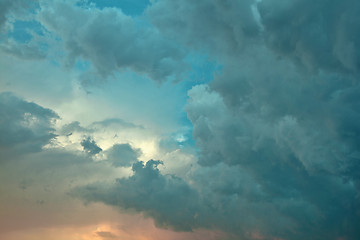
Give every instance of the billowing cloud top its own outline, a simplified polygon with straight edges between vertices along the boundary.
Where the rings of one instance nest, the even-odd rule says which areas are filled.
[[[89,210],[100,203],[118,210],[122,214],[139,214],[154,221],[155,227],[172,232],[191,232],[188,239],[235,239],[298,240],[307,239],[356,240],[360,238],[360,74],[360,2],[356,0],[339,1],[311,0],[176,1],[168,0],[123,2],[79,1],[34,1],[30,4],[20,1],[0,1],[1,53],[1,85],[7,92],[0,93],[0,156],[4,171],[19,174],[29,164],[45,171],[37,176],[29,172],[20,183],[22,191],[31,188],[31,182],[49,181],[60,200],[55,202],[60,205],[81,199]],[[91,236],[96,239],[116,239],[124,236],[119,227],[96,230]],[[6,173],[1,188],[8,189],[19,182]],[[33,192],[29,196],[48,198],[47,192]],[[105,218],[93,219],[93,224],[115,222]],[[60,172],[51,180],[47,171],[54,171],[56,165]],[[159,235],[145,234],[147,239],[163,238]],[[19,198],[19,190],[11,190],[14,199]],[[38,90],[54,84],[55,89]],[[21,72],[32,73],[30,80]],[[211,235],[196,235],[203,231]],[[54,219],[53,225],[62,225]],[[42,206],[42,199],[36,200]]]

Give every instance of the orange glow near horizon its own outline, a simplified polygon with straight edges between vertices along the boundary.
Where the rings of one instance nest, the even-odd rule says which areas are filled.
[[[4,234],[0,234],[1,240],[37,240],[41,239],[54,240],[100,240],[107,239],[130,240],[165,240],[169,239],[176,240],[181,240],[185,239],[190,240],[213,240],[218,239],[221,235],[221,233],[203,230],[192,232],[174,232],[170,230],[159,229],[154,226],[151,220],[144,220],[141,225],[131,229],[125,229],[120,226],[104,223],[97,225],[92,225],[80,227],[60,227],[62,226],[51,228],[36,228],[20,230],[21,231],[9,232]]]

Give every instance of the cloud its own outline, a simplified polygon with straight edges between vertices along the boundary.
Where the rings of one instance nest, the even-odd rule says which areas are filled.
[[[141,15],[141,14],[144,10],[150,4],[149,0],[139,0],[135,1],[127,0],[120,1],[112,0],[105,1],[97,0],[92,0],[88,1],[90,4],[94,4],[98,7],[102,9],[102,8],[111,7],[119,8],[127,15]]]
[[[4,53],[15,56],[22,59],[31,59],[36,60],[43,59],[45,58],[47,54],[45,50],[41,48],[40,43],[33,40],[28,43],[24,43],[22,44],[15,41],[11,39],[7,39],[7,41],[1,43],[0,47],[3,53]]]
[[[75,132],[86,133],[94,133],[96,130],[108,128],[113,126],[117,126],[121,128],[127,129],[128,128],[137,128],[144,129],[144,127],[142,126],[131,123],[119,118],[109,118],[104,120],[91,123],[89,126],[85,127],[81,126],[79,121],[76,121],[63,125],[59,131],[62,134],[67,135],[71,134]]]
[[[164,0],[155,2],[146,11],[151,21],[162,33],[194,50],[202,50],[218,60],[224,66],[209,84],[195,86],[188,92],[189,100],[185,110],[193,126],[193,137],[198,148],[198,162],[185,174],[174,182],[169,181],[172,175],[160,174],[153,161],[145,165],[133,165],[134,175],[128,178],[119,179],[115,184],[99,183],[76,189],[75,195],[87,201],[101,202],[124,209],[133,209],[153,218],[158,226],[182,230],[202,228],[220,229],[236,239],[355,239],[359,236],[359,175],[356,170],[359,166],[359,118],[360,89],[356,76],[358,55],[356,48],[358,29],[356,24],[353,32],[347,32],[348,26],[342,25],[353,21],[358,17],[349,8],[357,8],[358,4],[330,2],[328,6],[325,1],[287,1],[263,1],[258,4],[260,27],[253,13],[254,0],[235,3],[230,1],[218,2],[211,1],[192,3],[185,1],[178,3]],[[188,189],[187,197],[169,208],[160,209],[158,205],[162,204],[166,199],[171,202],[174,196],[185,197],[183,189]],[[167,182],[162,189],[174,195],[161,194],[150,179],[151,174],[160,182]],[[177,214],[184,209],[194,209],[181,215]],[[346,13],[339,9],[349,9]],[[348,48],[349,52],[341,51]]]
[[[116,238],[116,235],[115,235],[110,232],[102,231],[97,232],[95,233],[100,237],[104,239],[112,239]]]
[[[138,160],[140,151],[129,144],[117,144],[103,152],[111,166],[102,161],[97,164],[108,171],[125,171],[123,167],[132,166],[132,176],[124,174],[112,182],[106,181],[115,177],[91,179],[82,176],[80,182],[71,191],[71,195],[87,202],[100,202],[130,213],[137,212],[154,219],[157,226],[178,231],[191,231],[198,229],[212,229],[227,233],[229,239],[311,239],[356,240],[360,234],[360,204],[359,146],[360,88],[358,79],[359,57],[358,44],[359,40],[358,1],[280,1],[276,0],[258,1],[153,1],[142,17],[130,17],[115,9],[89,9],[58,1],[42,3],[38,19],[48,30],[61,39],[71,66],[79,59],[89,61],[103,78],[117,71],[130,70],[161,82],[172,76],[180,78],[187,67],[183,60],[188,51],[201,51],[223,66],[210,83],[194,86],[188,93],[187,115],[193,126],[193,136],[197,149],[193,151],[198,160],[195,164],[193,155],[187,159],[176,159],[186,154],[167,154],[168,161],[183,162],[189,165],[181,169],[181,175],[165,174],[160,161],[149,160],[145,163]],[[1,143],[3,148],[25,144],[38,151],[54,137],[50,119],[58,118],[52,111],[5,94],[0,106],[5,120],[1,124],[2,136],[10,136],[9,140],[3,139]],[[77,131],[86,133],[114,125],[131,128],[139,126],[120,119],[109,118],[84,128],[76,121],[62,128],[68,132]],[[82,140],[83,149],[92,155],[103,151],[91,137]],[[180,144],[169,141],[164,136],[160,151],[173,151]],[[79,159],[73,155],[56,154],[51,151],[47,157],[58,156],[53,164],[64,164],[60,159]],[[32,181],[26,179],[15,185],[25,191],[32,188]],[[96,169],[88,154],[84,157],[91,169]],[[31,115],[44,120],[34,125]],[[36,167],[42,169],[50,166],[43,162]]]
[[[128,178],[123,178],[117,179],[115,183],[111,184],[101,183],[90,184],[86,186],[73,189],[72,195],[83,199],[89,202],[103,202],[110,205],[124,209],[135,210],[142,213],[146,216],[154,218],[156,226],[165,228],[170,227],[178,231],[190,230],[199,206],[197,202],[197,193],[181,179],[172,175],[162,175],[159,171],[157,167],[162,162],[153,160],[150,160],[145,164],[141,162],[134,163],[132,167],[134,174]]]
[[[45,58],[47,54],[46,50],[47,42],[49,40],[44,41],[44,36],[40,36],[39,33],[32,30],[29,23],[29,28],[21,29],[23,34],[16,35],[16,31],[17,30],[16,24],[20,22],[33,23],[32,21],[35,15],[34,13],[38,5],[38,0],[2,0],[0,3],[0,32],[1,34],[0,51],[8,55],[12,55],[22,59],[35,59],[37,60]],[[31,39],[24,40],[25,34]]]
[[[176,44],[165,39],[158,31],[147,24],[143,23],[123,14],[120,9],[110,8],[99,9],[93,8],[87,9],[65,3],[60,1],[49,4],[42,4],[39,16],[39,21],[44,25],[47,30],[60,37],[67,53],[69,65],[73,65],[77,59],[84,59],[91,62],[101,77],[108,76],[115,71],[124,71],[129,69],[140,74],[143,74],[156,81],[164,81],[169,78],[179,79],[183,72],[186,71],[187,67],[183,60],[185,56],[185,52]]]
[[[158,161],[149,160],[145,165],[141,162],[133,164],[134,176],[118,179],[113,183],[99,182],[75,188],[71,191],[71,195],[82,199],[87,202],[102,202],[108,205],[125,210],[134,210],[154,219],[156,226],[181,231],[188,231],[199,228],[210,228],[214,230],[221,230],[229,234],[229,239],[254,239],[250,236],[256,233],[270,239],[280,238],[287,239],[302,239],[310,234],[314,239],[331,238],[335,232],[352,236],[357,235],[356,224],[347,224],[357,219],[356,215],[346,203],[351,200],[353,205],[356,200],[356,195],[351,184],[345,184],[334,177],[309,176],[304,171],[289,169],[285,166],[278,165],[272,166],[272,172],[268,172],[269,164],[263,164],[262,169],[257,169],[258,175],[253,175],[249,169],[219,164],[215,166],[197,168],[192,174],[191,179],[192,185],[179,178],[169,175],[162,175],[157,168]],[[326,229],[330,226],[337,229],[333,231]],[[340,224],[346,224],[341,227],[336,227]],[[328,192],[329,187],[333,192]]]
[[[76,121],[75,121],[68,124],[66,124],[60,129],[60,133],[63,134],[67,135],[71,134],[70,135],[74,132],[78,132],[91,133],[95,131],[91,129],[90,129],[80,126],[80,122]]]
[[[170,0],[164,0],[162,1],[154,1],[151,7],[147,8],[146,13],[149,17],[151,22],[163,32],[175,40],[200,50],[209,50],[218,54],[231,54],[236,53],[243,48],[245,42],[250,38],[256,38],[260,31],[251,11],[251,5],[254,4],[254,0],[236,1],[197,1],[195,4],[193,1],[187,0],[181,2],[174,2]]]
[[[49,109],[44,108],[34,103],[28,102],[19,98],[8,92],[0,93],[0,146],[2,151],[13,149],[17,149],[18,153],[34,152],[39,151],[52,139],[57,135],[54,134],[53,123],[59,118],[56,113]]]
[[[111,162],[111,164],[115,167],[128,167],[132,166],[132,164],[138,161],[138,157],[142,154],[141,153],[140,149],[134,149],[128,144],[115,144],[109,149],[105,152],[107,157],[107,161]]]
[[[290,87],[285,87],[293,100],[295,106],[289,105],[286,112],[280,107],[286,107],[285,102],[277,98],[283,98],[281,90],[266,100],[259,100],[262,96],[254,89],[249,97],[244,99],[235,107],[225,104],[220,94],[206,86],[198,86],[189,91],[190,101],[187,107],[188,115],[194,126],[194,138],[200,150],[199,163],[205,168],[215,169],[222,163],[231,167],[213,176],[195,175],[197,181],[206,181],[207,185],[213,185],[209,179],[215,179],[214,188],[210,192],[221,199],[228,200],[232,193],[247,202],[230,207],[235,212],[239,209],[237,221],[241,222],[240,206],[247,206],[248,214],[258,219],[253,226],[249,217],[242,225],[250,224],[247,229],[258,229],[261,235],[279,237],[286,239],[301,239],[309,235],[313,239],[331,238],[333,236],[347,236],[352,240],[359,234],[357,221],[359,217],[345,201],[358,210],[357,198],[359,190],[356,184],[359,180],[358,175],[348,173],[347,169],[357,167],[358,148],[354,144],[352,137],[345,138],[339,137],[341,130],[332,125],[321,125],[322,122],[331,121],[336,122],[340,103],[343,112],[347,112],[346,108],[353,107],[342,102],[319,100],[319,89],[314,96],[292,93]],[[326,114],[313,112],[295,105],[299,101],[312,101],[313,107],[321,104]],[[262,209],[275,219],[279,219],[280,225],[271,223],[271,219],[261,215],[256,209]],[[220,184],[224,178],[222,172],[235,178]],[[276,78],[280,87],[284,87],[283,82]],[[337,122],[337,124],[351,126],[349,123]],[[247,180],[238,177],[249,175]],[[271,89],[271,85],[267,84],[265,89]],[[293,111],[292,116],[288,115],[288,110]],[[271,207],[273,213],[266,209]],[[342,225],[346,222],[356,223]],[[226,212],[227,217],[232,215]],[[303,84],[299,86],[306,88]]]
[[[91,137],[88,137],[84,139],[80,143],[82,147],[83,145],[83,150],[92,155],[95,155],[102,151],[102,150]]]
[[[338,71],[359,74],[360,58],[359,46],[360,38],[359,33],[360,29],[358,12],[360,8],[360,4],[357,0],[345,1],[327,1],[323,0],[311,1],[307,0],[303,1],[294,0],[288,1],[270,0],[259,3],[259,12],[261,17],[261,21],[265,28],[264,35],[267,44],[280,55],[290,58],[292,60],[301,64],[313,72],[319,70]]]
[[[35,0],[28,1],[24,0],[3,0],[0,2],[0,30],[2,30],[1,28],[3,28],[7,21],[8,15],[13,14],[19,13],[23,11],[33,3],[38,2]]]
[[[98,121],[91,124],[92,125],[96,127],[97,126],[101,127],[103,128],[108,127],[112,125],[116,125],[125,128],[139,128],[143,129],[145,127],[137,125],[131,123],[119,118],[109,118],[102,121]]]

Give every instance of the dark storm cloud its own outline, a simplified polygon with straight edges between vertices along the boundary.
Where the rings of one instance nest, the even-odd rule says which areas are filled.
[[[261,17],[261,21],[265,29],[264,34],[267,44],[278,53],[283,56],[289,57],[293,60],[302,64],[311,70],[323,69],[327,70],[359,73],[360,63],[360,17],[358,13],[360,10],[360,2],[356,0],[339,1],[333,0],[329,1],[325,0],[292,0],[288,1],[274,0],[266,0],[259,3],[259,10]]]
[[[183,179],[169,175],[162,175],[157,167],[160,162],[151,160],[145,164],[137,161],[137,152],[128,145],[116,145],[108,152],[110,159],[125,156],[126,161],[112,160],[115,166],[128,166],[133,163],[133,176],[117,179],[115,183],[98,182],[74,189],[71,194],[90,202],[100,202],[124,209],[131,209],[153,218],[158,226],[182,231],[203,228],[220,230],[232,234],[232,239],[275,239],[300,240],[304,239],[357,240],[360,235],[360,178],[359,174],[360,160],[360,86],[357,77],[359,65],[359,53],[358,48],[360,32],[357,11],[360,5],[355,1],[281,1],[269,0],[258,3],[260,20],[254,17],[254,1],[177,1],[160,0],[155,2],[145,11],[151,22],[158,28],[137,32],[132,19],[114,10],[86,10],[59,3],[42,11],[42,21],[48,28],[61,36],[72,59],[81,57],[92,61],[102,75],[127,67],[158,80],[185,70],[182,64],[175,68],[183,59],[183,52],[176,49],[177,44],[160,39],[163,35],[184,45],[184,49],[201,50],[219,61],[224,67],[211,83],[193,87],[189,92],[189,100],[186,110],[193,125],[193,137],[199,149],[199,162]],[[163,59],[172,63],[163,65]]]
[[[83,146],[84,151],[85,151],[92,155],[95,155],[102,151],[102,150],[91,137],[88,137],[84,139],[80,142],[81,146]]]
[[[52,125],[57,118],[58,120],[58,115],[51,110],[42,107],[34,103],[28,102],[19,98],[8,92],[0,93],[0,148],[4,151],[14,149],[19,153],[40,151],[43,146],[56,136],[52,127]]]
[[[252,15],[251,6],[256,2],[253,0],[233,1],[229,0],[220,1],[212,0],[201,0],[196,2],[189,0],[179,2],[177,1],[166,0],[162,1],[155,1],[151,7],[147,8],[146,12],[149,16],[151,22],[158,27],[161,32],[165,33],[167,37],[172,37],[175,41],[179,41],[198,50],[214,52],[219,55],[226,54],[231,55],[238,52],[244,47],[244,43],[256,39],[259,33],[259,27]]]
[[[89,9],[78,7],[60,1],[49,5],[43,4],[39,20],[45,27],[55,35],[60,37],[68,54],[69,64],[73,65],[77,59],[81,58],[90,61],[95,67],[101,76],[107,76],[111,74],[115,71],[124,71],[128,69],[135,72],[146,75],[156,81],[163,81],[171,77],[179,79],[183,72],[187,69],[187,65],[183,61],[185,54],[177,44],[166,40],[156,29],[146,26],[148,25],[123,14],[120,9],[108,8],[101,10],[95,8]]]
[[[141,153],[140,149],[136,149],[132,148],[129,144],[116,144],[106,151],[107,160],[115,167],[128,167],[132,166],[132,164],[138,161],[138,157],[142,154]]]
[[[153,160],[149,160],[145,165],[141,162],[134,163],[132,167],[134,174],[128,178],[117,179],[114,184],[99,183],[91,184],[87,186],[76,188],[70,193],[74,196],[82,198],[89,202],[95,202],[99,201],[111,205],[125,209],[135,210],[141,212],[146,216],[154,218],[158,226],[166,228],[170,227],[176,230],[191,230],[193,222],[196,217],[196,212],[199,207],[197,201],[197,192],[192,189],[186,182],[181,179],[171,175],[162,175],[156,167],[162,162]]]
[[[357,126],[354,110],[342,101],[332,103],[320,98],[318,90],[312,98],[310,89],[303,86],[305,91],[298,95],[294,94],[288,97],[301,104],[313,104],[317,111],[319,104],[325,112],[313,113],[307,108],[303,109],[295,105],[291,107],[291,102],[286,102],[293,115],[286,113],[281,116],[278,110],[287,110],[285,104],[278,104],[285,93],[279,90],[271,96],[272,101],[264,99],[254,91],[251,97],[236,108],[227,106],[219,94],[206,86],[200,86],[190,91],[190,100],[187,111],[194,126],[194,138],[201,150],[199,164],[216,169],[218,165],[224,163],[230,166],[233,171],[238,167],[251,176],[250,181],[237,180],[238,176],[227,169],[225,172],[236,179],[216,188],[217,196],[226,199],[234,194],[245,200],[249,197],[250,201],[244,203],[252,217],[259,214],[255,209],[270,208],[274,211],[270,215],[275,219],[282,219],[287,223],[267,228],[271,224],[271,219],[260,215],[256,219],[255,225],[250,225],[248,229],[258,229],[261,234],[291,239],[302,239],[311,236],[311,239],[335,239],[343,235],[355,240],[359,234],[359,189],[356,185],[359,181],[359,176],[349,169],[358,169],[359,156],[358,152],[356,128],[349,129],[352,135],[343,136],[341,127]],[[350,114],[345,123],[338,120],[338,111]],[[220,182],[229,177],[218,174],[214,181]],[[251,188],[250,192],[242,190],[242,183]],[[286,94],[293,93],[290,87],[285,87]],[[242,204],[237,204],[231,208],[235,211]],[[287,85],[280,82],[279,89]],[[206,179],[210,179],[210,186],[212,177],[202,176]],[[271,85],[267,85],[265,90],[271,89]],[[256,101],[261,104],[252,106]],[[249,207],[256,203],[256,208]],[[250,224],[247,220],[242,225]],[[199,181],[203,178],[195,176]],[[243,219],[239,216],[237,222]],[[241,171],[236,171],[242,176]]]

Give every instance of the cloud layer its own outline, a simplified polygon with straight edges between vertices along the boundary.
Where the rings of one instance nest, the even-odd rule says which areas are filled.
[[[166,40],[156,29],[147,27],[146,24],[142,24],[140,19],[137,20],[125,15],[120,9],[109,8],[105,8],[101,10],[94,8],[90,10],[59,1],[52,4],[44,4],[40,13],[39,19],[44,26],[56,36],[59,36],[66,50],[68,58],[68,64],[73,65],[77,59],[81,59],[91,61],[100,77],[105,77],[117,71],[124,71],[129,69],[140,74],[144,74],[154,80],[161,82],[166,81],[169,77],[178,80],[187,67],[184,61],[185,53],[177,44]]]
[[[304,239],[357,240],[360,235],[360,88],[359,81],[360,5],[358,1],[293,0],[195,1],[181,1],[160,0],[152,2],[142,13],[135,16],[127,15],[121,9],[76,3],[76,1],[41,1],[35,19],[48,31],[50,43],[57,42],[52,51],[61,51],[61,60],[79,72],[78,81],[88,76],[105,79],[112,75],[114,81],[124,81],[118,74],[126,71],[145,76],[153,81],[164,84],[171,79],[184,81],[189,90],[185,109],[188,122],[184,123],[184,130],[191,123],[194,146],[182,135],[173,139],[182,131],[152,134],[152,145],[141,141],[119,140],[115,129],[130,129],[142,132],[147,128],[114,116],[88,120],[87,125],[76,119],[61,126],[57,132],[75,148],[58,147],[54,124],[59,117],[54,111],[6,93],[0,94],[0,156],[6,156],[9,162],[16,158],[15,152],[23,153],[21,159],[29,159],[38,169],[72,169],[71,178],[76,178],[77,183],[67,187],[61,186],[73,197],[88,203],[102,203],[129,214],[138,213],[154,220],[156,227],[178,231],[193,231],[204,229],[221,232],[217,239],[243,239],[300,240]],[[222,70],[214,73],[212,81],[199,84],[187,81],[183,74],[193,67],[186,57],[200,52],[220,65]],[[4,25],[11,10],[19,1],[0,12],[0,25]],[[99,230],[96,237],[111,238],[115,236],[111,231]],[[142,161],[151,147],[154,156],[165,159]],[[75,173],[85,167],[97,177]],[[68,177],[65,171],[56,176],[57,180]],[[20,188],[27,189],[30,181],[24,181]],[[163,107],[155,101],[154,112]],[[144,112],[142,118],[149,119],[148,112]],[[37,181],[44,180],[45,175],[40,175]],[[105,129],[113,135],[104,135]],[[43,159],[54,159],[50,163]],[[165,96],[162,102],[168,103]]]
[[[186,1],[180,4],[167,1],[158,1],[146,10],[151,20],[162,32],[191,48],[205,50],[222,61],[223,69],[209,85],[195,86],[189,93],[189,102],[186,109],[188,116],[194,127],[193,137],[200,150],[198,166],[187,178],[189,188],[195,192],[186,194],[196,206],[190,215],[182,209],[193,209],[185,200],[166,213],[158,209],[167,196],[158,199],[155,206],[145,201],[141,204],[149,208],[131,207],[154,218],[160,226],[169,226],[175,229],[184,229],[183,222],[189,223],[189,228],[216,228],[235,234],[237,239],[252,239],[258,237],[265,239],[336,239],[340,238],[355,239],[359,234],[358,175],[353,172],[358,168],[359,156],[358,121],[359,87],[354,76],[357,72],[356,34],[347,32],[348,26],[342,25],[357,18],[352,11],[340,12],[342,8],[357,8],[357,3],[333,3],[325,6],[325,1],[309,2],[292,1],[285,3],[278,1],[264,1],[258,4],[259,24],[253,14],[255,3],[251,1],[238,3],[242,12],[237,19],[231,18],[232,11],[225,13],[225,9],[235,10],[237,5],[230,1],[222,3],[204,2],[193,4]],[[128,204],[118,199],[111,203],[109,193],[118,192],[122,198],[143,199],[137,191],[125,190],[127,184],[121,184],[136,178],[141,172],[134,169],[134,177],[117,181],[117,187],[98,195],[91,195],[88,187],[82,197],[91,201],[101,201],[124,208],[129,208]],[[150,198],[158,198],[157,191],[147,193]],[[184,195],[182,188],[177,191],[175,186],[171,188],[180,195]],[[352,48],[347,55],[345,48]],[[178,212],[185,212],[179,217]]]
[[[54,121],[59,118],[57,114],[51,110],[42,107],[34,103],[27,102],[7,92],[0,93],[0,114],[1,118],[0,131],[0,148],[5,152],[8,150],[14,151],[14,149],[20,153],[33,152],[40,151],[43,146],[49,143],[49,141],[55,137],[53,126]]]

